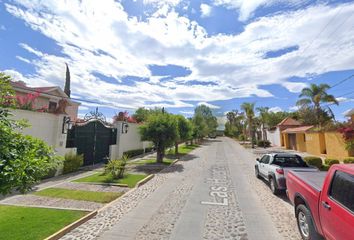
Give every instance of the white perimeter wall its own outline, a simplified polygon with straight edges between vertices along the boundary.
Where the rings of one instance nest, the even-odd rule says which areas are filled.
[[[11,111],[13,115],[11,118],[17,120],[26,119],[31,126],[19,131],[23,133],[23,134],[32,136],[41,139],[54,148],[58,155],[64,156],[66,152],[73,150],[71,149],[66,149],[66,134],[62,134],[62,130],[63,118],[66,115],[58,115],[47,113],[16,109]]]
[[[281,146],[281,136],[279,128],[278,127],[273,131],[266,130],[267,137],[267,141],[268,140],[270,141],[272,146]]]
[[[152,145],[150,142],[142,141],[139,132],[139,124],[133,123],[126,123],[129,125],[128,132],[126,133],[122,133],[122,126],[123,122],[117,122],[116,121],[115,126],[117,129],[117,144],[115,145],[110,146],[110,158],[113,159],[117,159],[122,157],[123,156],[123,152],[131,150],[140,149],[146,149],[144,148],[149,147]]]

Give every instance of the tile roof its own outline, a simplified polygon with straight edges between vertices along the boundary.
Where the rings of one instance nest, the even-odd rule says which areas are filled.
[[[288,128],[285,130],[281,132],[283,133],[304,133],[310,129],[314,127],[312,125],[310,126],[304,126],[292,128]]]
[[[301,126],[301,123],[292,118],[288,117],[284,119],[276,126]]]

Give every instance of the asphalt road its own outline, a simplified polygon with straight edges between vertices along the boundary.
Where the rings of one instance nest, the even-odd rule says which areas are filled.
[[[274,219],[266,209],[259,192],[254,190],[253,174],[254,164],[254,156],[232,140],[227,138],[219,138],[214,140],[209,140],[200,148],[196,150],[184,161],[178,162],[179,166],[174,174],[167,179],[161,186],[142,201],[116,224],[101,235],[100,239],[184,239],[241,239],[268,240],[284,239],[279,230],[274,223]]]

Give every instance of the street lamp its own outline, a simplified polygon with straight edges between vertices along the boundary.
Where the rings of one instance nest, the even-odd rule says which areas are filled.
[[[121,128],[122,132],[121,130],[122,134],[126,134],[128,131],[129,127],[128,123],[124,122],[122,124],[122,130]]]
[[[64,116],[63,119],[62,130],[62,134],[67,134],[69,129],[70,130],[71,130],[73,126],[73,124],[70,117],[68,116]]]

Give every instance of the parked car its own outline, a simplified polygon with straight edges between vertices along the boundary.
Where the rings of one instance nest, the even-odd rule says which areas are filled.
[[[296,154],[284,153],[273,153],[271,154],[265,154],[261,159],[257,158],[255,166],[255,174],[257,178],[263,178],[269,182],[270,188],[273,194],[277,194],[282,191],[286,189],[286,176],[289,170],[300,169],[303,171],[307,171],[314,172],[319,171],[318,169],[307,165],[305,161],[300,156]]]
[[[324,238],[330,240],[354,240],[354,164],[336,164],[331,166],[328,172],[324,172],[312,173],[300,171],[290,171],[287,178],[287,194],[294,207],[299,230],[301,235],[304,240],[315,240]]]

